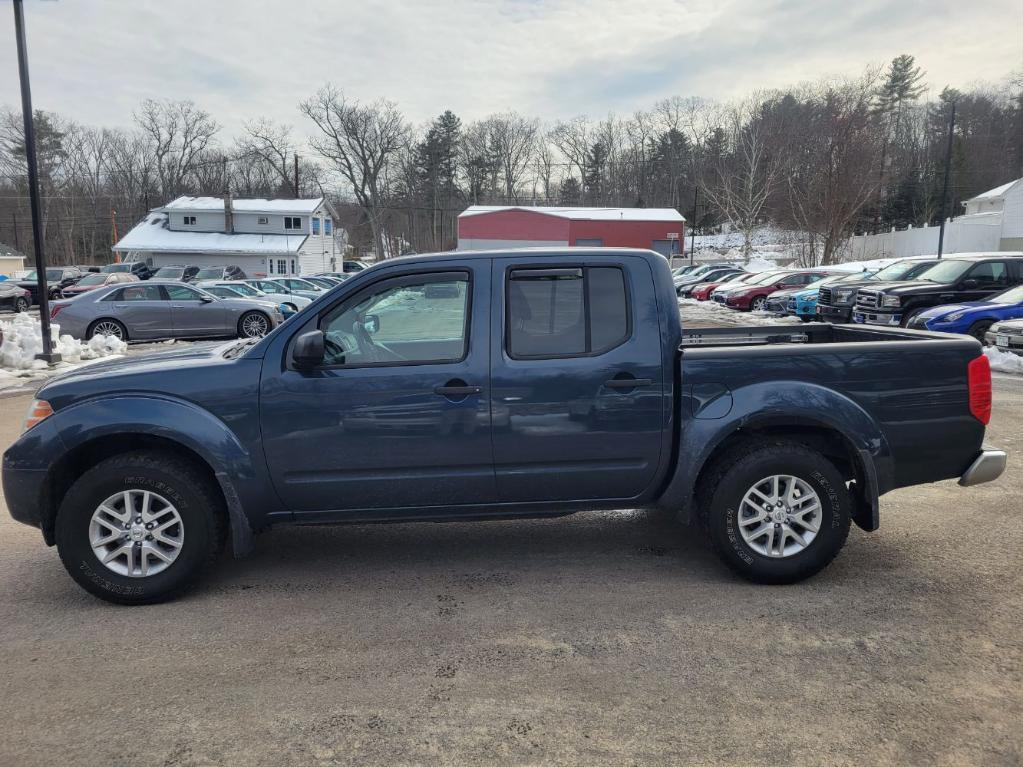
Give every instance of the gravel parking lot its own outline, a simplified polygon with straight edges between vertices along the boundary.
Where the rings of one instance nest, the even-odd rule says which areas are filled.
[[[173,604],[118,609],[78,590],[36,532],[0,513],[0,721],[0,765],[93,765],[576,764],[1017,765],[1023,760],[1023,563],[1022,382],[999,376],[989,440],[1011,451],[1009,473],[997,482],[965,491],[951,482],[896,492],[882,499],[882,530],[870,536],[854,528],[845,551],[831,567],[810,582],[788,587],[758,587],[730,577],[695,536],[637,513],[589,513],[555,520],[280,529],[260,537],[253,557],[225,561],[198,590]],[[0,399],[0,447],[16,438],[29,396]]]

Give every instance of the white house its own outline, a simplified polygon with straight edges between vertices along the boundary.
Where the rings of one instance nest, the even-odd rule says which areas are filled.
[[[346,243],[345,231],[334,226],[336,214],[325,198],[305,199],[242,199],[182,196],[151,212],[112,247],[125,260],[143,260],[155,267],[178,264],[203,266],[236,265],[252,276],[311,273],[340,270]]]
[[[943,249],[945,253],[1008,251],[1023,251],[1023,177],[982,193],[964,202],[964,214],[947,221]],[[939,226],[925,226],[870,235],[861,235],[850,238],[845,253],[852,261],[882,257],[904,257],[937,253]]]
[[[10,246],[0,243],[0,275],[8,277],[12,277],[23,272],[25,268],[25,262],[26,256],[14,248]]]

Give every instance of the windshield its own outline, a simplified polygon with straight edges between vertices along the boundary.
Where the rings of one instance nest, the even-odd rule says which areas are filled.
[[[902,261],[888,266],[875,273],[870,279],[884,281],[896,281],[910,278],[918,274],[933,265],[933,262],[926,261],[922,262],[916,261]]]
[[[181,277],[184,273],[184,269],[179,267],[160,267],[154,274],[155,277],[160,278],[165,278],[176,279]]]
[[[230,288],[219,286],[212,287],[203,288],[208,292],[220,298],[236,298],[241,297],[241,294]]]
[[[131,272],[131,263],[123,263],[121,264],[111,264],[106,266],[101,269],[101,272],[105,273],[126,272]]]
[[[947,260],[928,269],[919,274],[915,279],[945,284],[955,282],[973,266],[973,262],[969,261],[951,260]]]
[[[76,285],[84,286],[97,285],[101,285],[105,284],[107,277],[106,275],[98,274],[90,274],[78,281]]]
[[[1019,285],[995,296],[988,299],[992,302],[1000,304],[1016,304],[1023,303],[1023,285]]]
[[[197,272],[196,277],[197,280],[206,279],[223,278],[223,267],[216,267],[214,268],[209,268],[201,269]]]
[[[259,295],[259,291],[244,283],[240,283],[236,285],[225,286],[228,290],[232,290],[241,295],[253,297]]]
[[[779,272],[768,272],[747,281],[747,284],[756,285],[765,285],[777,281],[785,273]]]
[[[323,289],[305,280],[293,279],[291,281],[293,289],[317,291],[321,291]]]

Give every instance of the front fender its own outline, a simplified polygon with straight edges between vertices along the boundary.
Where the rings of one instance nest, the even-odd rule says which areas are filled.
[[[269,480],[262,451],[248,449],[227,424],[208,411],[190,402],[163,395],[145,394],[124,394],[84,401],[60,410],[48,419],[47,423],[69,452],[84,448],[91,442],[112,436],[144,435],[161,438],[178,444],[195,453],[212,468],[224,495],[231,521],[232,541],[236,554],[245,553],[251,546],[252,529],[261,527],[267,514],[283,508]]]
[[[773,427],[809,427],[822,428],[839,434],[859,459],[866,477],[864,493],[870,505],[875,528],[877,496],[893,487],[893,468],[891,450],[880,427],[872,416],[852,399],[832,389],[802,381],[772,381],[748,385],[730,392],[732,404],[727,412],[715,418],[700,418],[693,406],[697,400],[683,396],[683,419],[679,441],[677,469],[657,506],[679,511],[687,519],[692,506],[697,479],[716,449],[730,436],[743,429],[757,429]]]

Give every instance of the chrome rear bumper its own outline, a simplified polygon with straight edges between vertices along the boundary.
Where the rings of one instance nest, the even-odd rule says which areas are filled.
[[[1007,455],[1004,451],[984,448],[959,480],[959,486],[971,486],[992,481],[998,478],[1005,470]]]

